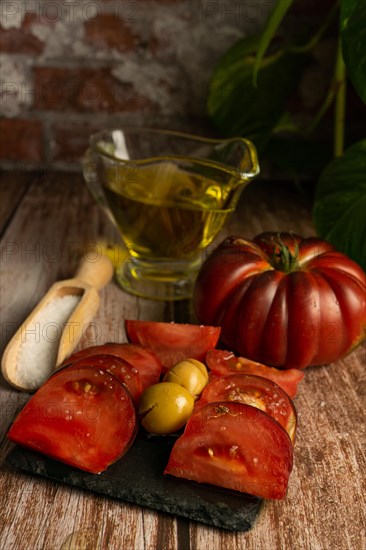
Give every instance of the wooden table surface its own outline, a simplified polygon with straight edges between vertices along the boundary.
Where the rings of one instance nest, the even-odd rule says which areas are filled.
[[[4,459],[12,446],[6,439],[6,433],[15,415],[30,396],[17,391],[0,379],[0,550],[72,549],[161,550],[207,550],[338,549],[366,550],[365,463],[366,348],[364,344],[343,360],[329,366],[308,369],[295,402],[299,417],[294,466],[286,500],[265,502],[253,528],[245,533],[231,533],[139,507],[22,473],[6,465]],[[38,302],[54,281],[73,276],[80,255],[88,243],[104,239],[113,242],[116,237],[113,227],[99,210],[82,184],[81,176],[55,173],[40,175],[24,173],[3,173],[1,183],[0,221],[1,239],[1,351],[19,325]],[[225,233],[239,233],[249,238],[264,230],[292,230],[306,236],[313,234],[309,202],[289,188],[276,184],[253,182],[243,194],[239,210],[228,226]],[[125,341],[123,318],[181,321],[186,305],[155,302],[137,298],[125,293],[112,281],[102,292],[101,306],[94,323],[85,332],[80,347],[108,341]]]

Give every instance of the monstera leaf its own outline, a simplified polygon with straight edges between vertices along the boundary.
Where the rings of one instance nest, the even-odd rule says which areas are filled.
[[[350,147],[342,157],[337,158],[330,163],[323,172],[318,183],[313,213],[315,225],[318,235],[332,243],[337,249],[343,252],[356,261],[366,270],[366,139]]]
[[[256,85],[253,84],[253,70],[256,60],[256,52],[260,43],[261,37],[255,36],[242,39],[224,55],[215,70],[210,86],[208,100],[208,110],[209,114],[220,131],[229,136],[241,135],[252,140],[260,150],[267,141],[273,128],[282,116],[289,98],[297,87],[308,58],[306,54],[292,53],[281,50],[263,58],[258,68]]]

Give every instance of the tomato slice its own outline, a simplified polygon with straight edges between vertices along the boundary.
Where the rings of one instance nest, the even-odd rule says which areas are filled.
[[[286,431],[270,416],[256,408],[245,404],[233,402],[224,402],[220,403],[211,403],[194,413],[189,420],[183,434],[174,444],[165,473],[199,482],[212,484],[265,498],[280,499],[285,497],[293,462],[293,451],[291,441]]]
[[[304,373],[296,369],[279,370],[273,367],[269,367],[263,364],[255,362],[245,358],[235,356],[231,351],[215,350],[209,350],[206,356],[206,363],[212,374],[218,376],[224,376],[235,373],[240,374],[251,374],[267,378],[275,382],[292,398],[296,396],[297,392],[297,387],[299,383],[304,377]]]
[[[134,405],[128,392],[118,379],[106,371],[88,367],[73,368],[69,366],[53,375],[34,395],[16,418],[8,433],[8,438],[16,443],[88,472],[99,473],[126,453],[132,443],[137,431],[137,423]]]
[[[278,384],[266,378],[253,375],[237,374],[217,378],[211,381],[203,391],[199,400],[195,406],[195,410],[200,409],[208,403],[217,402],[239,402],[256,407],[274,418],[288,433],[293,443],[295,438],[297,419],[296,409],[288,395]]]
[[[114,375],[119,381],[123,383],[128,390],[135,404],[137,405],[142,392],[142,385],[140,376],[136,368],[126,361],[116,356],[108,354],[99,354],[97,355],[92,355],[84,357],[70,363],[70,366],[75,367],[82,367],[89,366],[105,370]]]
[[[199,325],[141,321],[137,320],[126,320],[125,323],[126,332],[129,340],[136,344],[140,344],[154,351],[161,361],[163,366],[164,371],[168,370],[178,362],[187,358],[191,358],[204,361],[207,351],[214,348],[218,341],[221,329],[218,327]]]
[[[118,357],[127,362],[138,371],[140,377],[143,390],[159,381],[162,370],[161,362],[154,352],[141,346],[127,343],[107,343],[107,344],[86,348],[70,356],[63,364],[66,364],[94,355],[106,354]]]

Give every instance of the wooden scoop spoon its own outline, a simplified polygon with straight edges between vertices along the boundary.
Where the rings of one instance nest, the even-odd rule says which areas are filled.
[[[55,283],[19,328],[8,344],[3,356],[1,366],[4,378],[12,385],[18,389],[29,391],[34,391],[45,381],[56,367],[73,351],[81,337],[88,323],[92,320],[98,309],[100,301],[98,290],[105,286],[110,280],[113,274],[113,267],[111,262],[106,256],[102,256],[96,261],[89,261],[84,258],[74,278]]]

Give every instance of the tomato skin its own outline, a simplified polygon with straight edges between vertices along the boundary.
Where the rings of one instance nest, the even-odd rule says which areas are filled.
[[[206,361],[207,365],[210,370],[210,378],[226,376],[232,374],[251,374],[269,379],[276,383],[292,398],[296,397],[298,384],[304,379],[304,372],[294,369],[280,370],[276,368],[267,366],[257,362],[241,357],[236,357],[232,352],[223,350],[209,350],[206,356]]]
[[[127,452],[137,432],[137,425],[135,409],[128,392],[118,379],[106,371],[88,367],[75,368],[69,367],[61,370],[55,374],[35,393],[16,418],[8,433],[8,437],[11,441],[65,463],[91,473],[100,473]]]
[[[233,402],[210,403],[193,414],[187,424],[183,434],[174,444],[165,473],[202,483],[207,483],[271,499],[281,499],[286,496],[287,486],[293,463],[293,451],[291,441],[287,433],[278,422],[265,413],[249,405]]]
[[[97,346],[93,346],[83,349],[72,355],[64,361],[63,365],[95,355],[105,354],[115,356],[129,363],[131,367],[137,370],[141,379],[142,391],[151,385],[157,383],[160,379],[162,368],[159,358],[150,350],[143,347],[143,346],[125,343],[108,343]]]
[[[99,369],[105,370],[116,377],[128,390],[135,404],[137,404],[142,393],[142,385],[140,376],[137,370],[129,363],[119,357],[109,354],[98,354],[83,357],[69,363],[66,368],[70,366],[77,368],[89,366]]]
[[[220,327],[160,322],[154,322],[135,320],[125,320],[125,326],[127,335],[130,342],[142,345],[152,350],[161,360],[163,367],[163,372],[167,371],[180,361],[189,358],[204,361],[206,354],[209,349],[215,348],[219,338],[221,330]]]
[[[224,344],[235,352],[252,360],[278,367],[302,369],[306,367],[330,363],[339,359],[348,353],[366,337],[366,276],[361,267],[343,254],[336,251],[329,243],[317,238],[303,239],[297,235],[269,233],[263,233],[251,241],[235,237],[226,238],[208,258],[200,270],[195,287],[193,301],[196,314],[200,322],[222,326],[221,338]],[[283,243],[294,256],[297,248],[297,265],[287,272],[277,263],[278,253]]]
[[[295,439],[297,420],[297,415],[296,410],[288,394],[277,384],[269,379],[258,376],[245,374],[233,374],[212,380],[203,391],[199,400],[195,406],[195,410],[199,410],[208,403],[215,402],[239,402],[258,407],[258,408],[274,418],[288,433],[293,444]]]

